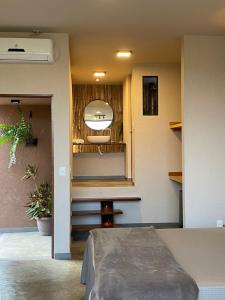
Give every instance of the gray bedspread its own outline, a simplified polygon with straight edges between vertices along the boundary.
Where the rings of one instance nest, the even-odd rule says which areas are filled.
[[[91,231],[87,243],[85,253],[81,278],[81,282],[86,285],[86,292],[85,299],[96,300],[143,300],[147,299],[158,300],[196,300],[198,297],[198,287],[191,277],[180,267],[167,247],[159,237],[155,230],[151,228],[122,228],[120,229],[99,229]]]

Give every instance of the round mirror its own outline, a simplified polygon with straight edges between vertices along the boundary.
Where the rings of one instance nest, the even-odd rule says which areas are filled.
[[[90,128],[96,130],[103,130],[110,126],[113,120],[113,111],[111,107],[107,102],[100,100],[96,100],[91,102],[85,107],[84,114],[84,120],[86,125]]]

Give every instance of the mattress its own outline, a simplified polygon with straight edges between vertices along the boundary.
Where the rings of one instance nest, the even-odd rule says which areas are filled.
[[[157,231],[161,238],[165,242],[177,261],[196,282],[199,288],[199,296],[198,300],[225,300],[225,228],[218,228],[206,229],[200,228],[202,229],[158,229]]]

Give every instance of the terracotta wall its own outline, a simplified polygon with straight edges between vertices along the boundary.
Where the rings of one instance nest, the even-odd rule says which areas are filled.
[[[34,136],[38,138],[38,147],[28,147],[24,145],[20,146],[17,153],[17,164],[8,169],[9,153],[9,144],[0,146],[0,227],[32,227],[36,225],[34,221],[30,221],[27,217],[25,212],[26,208],[24,206],[27,201],[27,195],[33,188],[32,182],[22,181],[21,179],[24,173],[25,167],[29,164],[36,164],[39,168],[40,180],[51,182],[52,174],[51,134],[51,110],[50,106],[31,106],[22,106],[22,110],[27,118],[31,110],[33,115],[32,120],[32,124]],[[0,106],[0,123],[14,123],[18,118],[18,112],[15,106]]]

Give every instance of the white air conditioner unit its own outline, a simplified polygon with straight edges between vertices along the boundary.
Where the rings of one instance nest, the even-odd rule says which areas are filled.
[[[28,38],[0,38],[0,63],[53,63],[54,60],[53,55],[53,41],[50,39]]]

